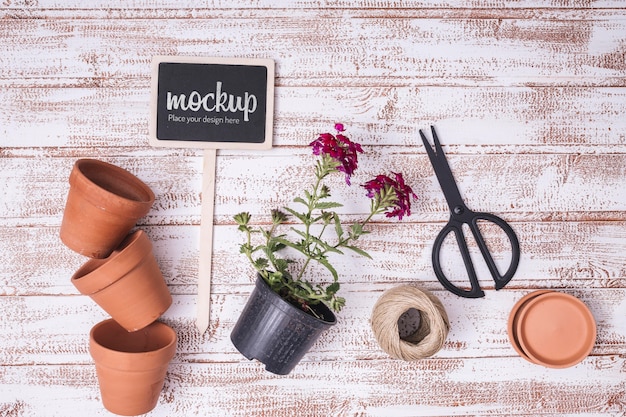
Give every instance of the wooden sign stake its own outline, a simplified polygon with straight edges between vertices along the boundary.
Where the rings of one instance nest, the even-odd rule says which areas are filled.
[[[213,223],[215,195],[216,153],[216,149],[206,149],[204,152],[201,203],[201,217],[200,240],[199,251],[200,251],[198,275],[196,325],[200,333],[204,333],[208,328],[210,320],[210,305],[213,237]]]
[[[272,137],[274,101],[274,61],[267,59],[214,58],[171,56],[158,56],[153,58],[152,73],[149,132],[150,143],[154,146],[204,149],[201,207],[196,323],[197,328],[202,334],[208,329],[210,321],[210,305],[213,244],[213,223],[215,200],[216,149],[251,150],[272,149]]]

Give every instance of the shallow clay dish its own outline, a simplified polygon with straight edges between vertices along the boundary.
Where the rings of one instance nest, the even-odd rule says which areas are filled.
[[[558,292],[549,292],[536,297],[529,301],[519,313],[516,328],[516,333],[521,348],[532,361],[543,366],[554,368],[564,368],[572,366],[582,361],[590,352],[595,344],[596,334],[596,324],[593,316],[585,304],[574,296]]]
[[[553,292],[552,290],[537,290],[527,294],[518,301],[513,307],[509,315],[507,330],[510,343],[518,354],[523,358],[534,363],[523,350],[519,342],[517,335],[517,325],[519,314],[529,302],[531,300],[546,293]]]

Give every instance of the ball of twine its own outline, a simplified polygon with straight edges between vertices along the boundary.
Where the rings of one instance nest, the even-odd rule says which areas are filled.
[[[447,314],[439,299],[426,290],[421,290],[415,287],[406,285],[387,290],[376,303],[373,309],[371,320],[371,324],[375,337],[381,348],[393,358],[412,361],[432,356],[442,348],[449,330],[449,322]],[[405,313],[416,310],[419,312],[419,325],[413,333],[405,336],[401,336],[398,322]]]

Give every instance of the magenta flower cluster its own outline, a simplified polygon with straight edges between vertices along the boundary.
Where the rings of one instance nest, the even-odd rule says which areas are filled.
[[[396,197],[393,205],[389,207],[385,213],[387,217],[396,217],[400,220],[405,216],[411,216],[411,197],[417,200],[417,196],[413,191],[411,187],[404,183],[404,179],[401,173],[392,172],[395,177],[395,180],[386,175],[378,175],[373,179],[362,185],[367,191],[367,197],[374,199],[384,191],[386,187],[394,191]]]
[[[336,122],[335,127],[337,134],[323,133],[311,144],[314,155],[328,156],[337,162],[337,170],[345,173],[346,183],[350,186],[350,179],[358,166],[358,153],[363,153],[361,145],[352,141],[343,134],[345,128],[343,124]],[[387,218],[396,217],[400,220],[405,216],[411,216],[411,198],[418,199],[410,186],[406,184],[401,173],[392,172],[394,179],[387,175],[381,174],[362,185],[367,191],[367,197],[380,201],[383,194],[391,192],[395,197],[385,201],[385,214]]]
[[[358,166],[358,153],[363,153],[361,145],[350,140],[350,139],[341,133],[345,131],[344,125],[336,122],[335,127],[337,134],[325,133],[321,134],[316,140],[310,143],[312,147],[314,155],[328,155],[339,163],[337,169],[341,172],[345,173],[346,184],[350,185],[350,178]]]

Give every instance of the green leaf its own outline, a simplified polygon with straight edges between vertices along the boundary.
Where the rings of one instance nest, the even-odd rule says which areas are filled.
[[[336,297],[331,300],[329,307],[338,313],[345,305],[345,298],[341,297]]]
[[[306,256],[308,256],[303,246],[290,241],[284,238],[276,238],[279,242],[298,251]]]
[[[260,250],[264,250],[265,249],[265,245],[257,245],[256,247],[252,248],[252,253],[256,252]]]
[[[278,225],[284,223],[288,220],[286,214],[281,211],[277,209],[275,209],[271,211],[272,222],[274,225]]]
[[[335,231],[339,240],[341,240],[342,237],[344,232],[343,231],[339,217],[340,216],[334,216],[335,226]]]
[[[240,253],[245,254],[253,253],[253,250],[250,244],[246,243],[240,245]]]
[[[343,254],[343,252],[336,248],[337,247],[332,246],[320,239],[314,236],[309,236],[310,241],[311,240],[317,245],[323,248],[325,251],[332,252],[339,254]],[[304,233],[299,231],[295,229],[292,229],[295,231],[300,234],[304,236],[306,236]]]
[[[251,215],[247,212],[241,212],[232,217],[238,225],[243,226],[247,225],[251,217]]]
[[[343,246],[341,246],[353,251],[362,256],[369,258],[369,259],[373,259],[367,252],[355,246],[345,245]]]
[[[259,269],[263,269],[267,267],[269,264],[268,260],[264,258],[259,258],[255,260],[254,263],[255,268]]]
[[[350,237],[355,240],[359,238],[361,235],[369,233],[370,232],[363,230],[363,225],[359,223],[356,223],[351,226],[350,231]]]
[[[325,258],[321,258],[317,259],[316,257],[316,261],[317,261],[329,270],[333,277],[335,281],[338,281],[338,274],[336,270],[330,264]]]
[[[283,259],[276,259],[275,262],[276,268],[280,271],[282,272],[286,270],[290,262],[289,260]]]
[[[322,219],[325,226],[329,224],[333,219],[335,217],[336,217],[334,213],[332,212],[322,211]]]
[[[326,293],[330,295],[331,294],[335,294],[340,289],[340,285],[339,282],[333,282],[333,283],[329,285],[326,289]]]
[[[298,284],[300,287],[311,295],[314,295],[316,291],[315,291],[313,287],[309,282],[305,281],[298,281]]]
[[[272,252],[277,252],[284,248],[285,246],[282,242],[278,241],[276,237],[269,239],[267,246],[268,250]]]
[[[323,210],[341,207],[343,207],[343,205],[339,203],[333,202],[319,202],[315,205],[315,209]]]
[[[293,201],[297,203],[303,204],[304,205],[308,207],[308,204],[303,198],[299,197],[295,197]]]
[[[307,214],[300,213],[288,207],[284,207],[285,210],[300,220],[302,223],[307,224],[308,224],[309,220],[306,215]]]
[[[307,238],[307,234],[304,232],[293,227],[289,228],[294,232],[301,236],[305,241]],[[308,237],[313,237],[311,236],[310,236]]]

